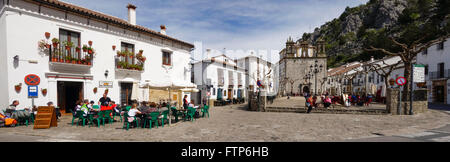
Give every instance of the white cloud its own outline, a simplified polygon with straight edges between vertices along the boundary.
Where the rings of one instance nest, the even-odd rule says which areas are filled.
[[[203,51],[207,48],[222,50],[225,48],[229,50],[280,50],[283,48],[288,37],[291,36],[295,39],[300,38],[304,32],[311,32],[317,27],[337,17],[344,11],[347,6],[353,7],[367,2],[369,0],[299,0],[295,1],[283,0],[271,1],[273,0],[216,0],[212,1],[206,0],[174,0],[170,1],[154,0],[149,1],[143,0],[63,0],[114,16],[127,20],[127,9],[124,7],[129,3],[137,5],[137,23],[155,30],[159,31],[159,25],[163,24],[167,26],[167,34],[173,37],[192,43],[198,41],[203,43]]]

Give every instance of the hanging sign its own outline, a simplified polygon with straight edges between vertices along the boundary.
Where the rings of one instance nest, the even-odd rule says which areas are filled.
[[[113,88],[113,82],[111,81],[99,81],[99,88]]]
[[[425,82],[425,67],[424,65],[414,64],[413,67],[413,82],[416,83],[421,83]]]

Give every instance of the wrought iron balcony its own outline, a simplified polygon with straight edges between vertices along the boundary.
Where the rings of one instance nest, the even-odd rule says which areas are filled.
[[[49,61],[51,64],[58,65],[70,64],[91,67],[93,63],[93,52],[95,51],[87,51],[89,50],[84,51],[80,48],[74,47],[66,47],[61,45],[57,46],[49,45],[50,46],[49,51]]]

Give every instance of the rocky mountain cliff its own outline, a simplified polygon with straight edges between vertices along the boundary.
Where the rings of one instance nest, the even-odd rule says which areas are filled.
[[[448,8],[448,6],[443,7],[438,5],[449,5],[445,0],[371,0],[365,4],[354,8],[347,7],[345,11],[337,18],[315,29],[313,33],[304,33],[302,37],[299,41],[306,40],[314,44],[319,38],[323,39],[327,43],[326,48],[329,59],[328,63],[330,67],[337,66],[349,61],[357,61],[371,58],[369,57],[360,57],[364,52],[364,48],[368,43],[372,43],[378,33],[388,31],[389,35],[395,35],[401,33],[403,29],[400,29],[401,24],[409,21],[410,17],[419,19],[426,21],[435,15],[435,13]]]

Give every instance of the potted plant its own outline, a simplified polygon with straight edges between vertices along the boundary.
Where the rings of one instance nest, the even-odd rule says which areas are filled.
[[[117,51],[117,57],[121,57],[121,52],[119,51]]]
[[[92,54],[90,55],[94,54],[94,49],[90,47],[87,48],[88,54]]]
[[[73,47],[73,42],[65,41],[64,40],[63,45],[65,45],[65,47],[68,51],[69,50]]]
[[[139,54],[143,55],[141,54],[143,54],[143,50],[139,50]]]
[[[98,90],[96,86],[93,90],[94,93],[97,93],[97,89]]]
[[[81,49],[79,46],[77,47],[76,48],[76,52],[79,53]]]
[[[116,46],[114,45],[112,47],[114,51],[116,48]]]
[[[22,85],[22,83],[17,84],[19,85],[15,85],[15,89],[18,93],[21,89]]]
[[[91,65],[92,64],[91,57],[92,56],[86,56],[85,59],[87,63],[87,65]]]
[[[50,36],[50,33],[49,32],[45,32],[45,36],[48,40]]]
[[[88,46],[87,45],[83,45],[82,50],[84,51],[82,52],[87,52]]]
[[[65,61],[67,62],[65,63],[70,63],[71,61],[71,57],[70,56],[66,56]]]
[[[88,41],[89,46],[92,46],[93,41],[92,43],[92,41]]]
[[[72,58],[71,61],[72,64],[76,64],[77,63],[77,59],[76,58]]]
[[[55,38],[52,39],[53,47],[56,48],[57,48],[57,47],[59,43],[59,39]]]
[[[45,97],[47,93],[47,89],[45,88],[43,89],[41,89],[42,94],[43,94]]]
[[[40,40],[38,43],[38,48],[42,51],[46,49],[47,48],[47,44],[45,40]]]

